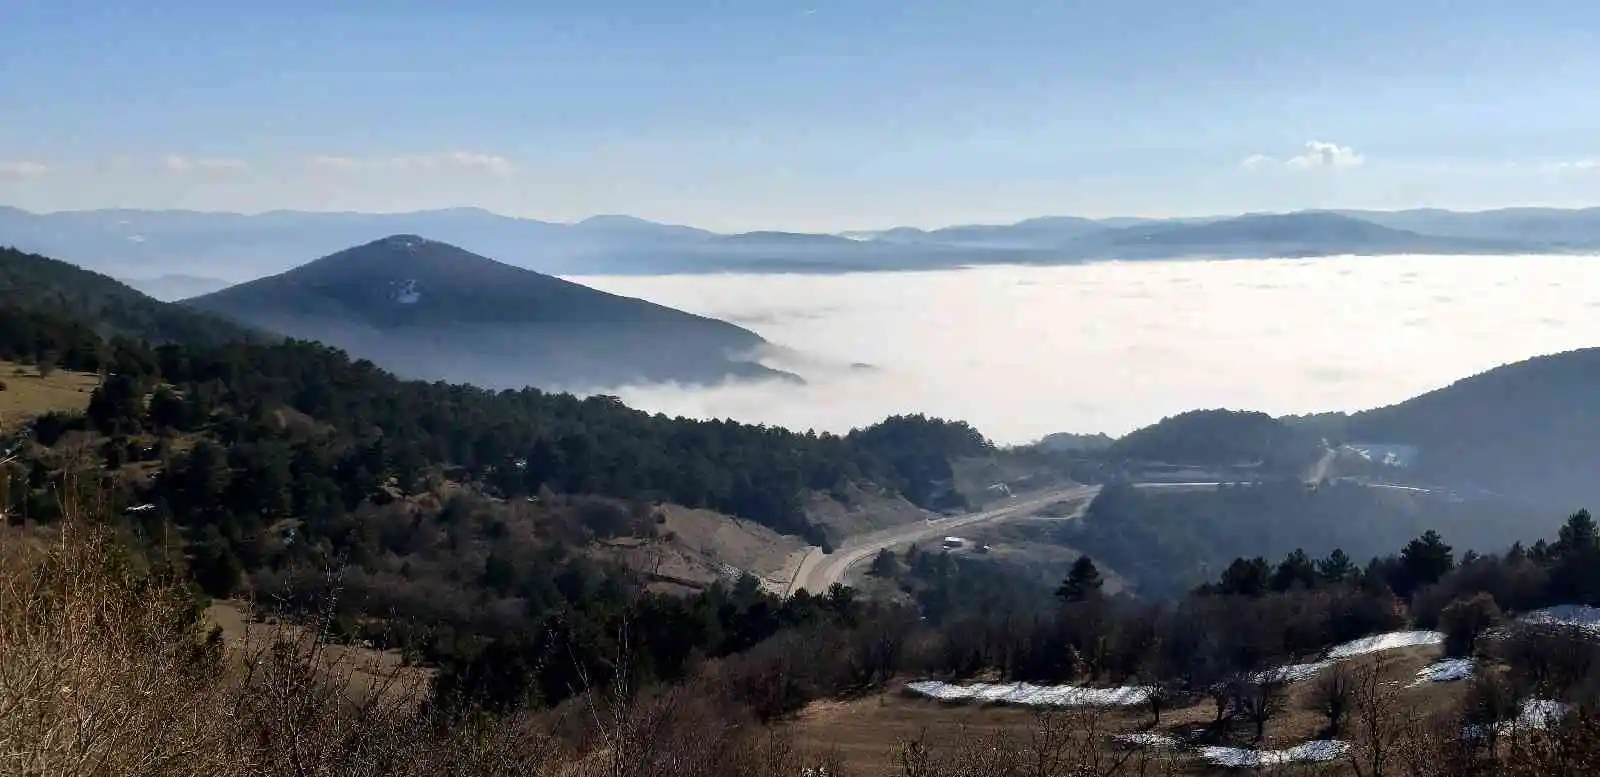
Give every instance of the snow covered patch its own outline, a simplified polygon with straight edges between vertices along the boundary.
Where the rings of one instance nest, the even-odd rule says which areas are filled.
[[[915,694],[945,701],[973,701],[1035,707],[1066,707],[1089,706],[1113,707],[1142,705],[1148,701],[1149,691],[1141,687],[1093,688],[1074,686],[1037,686],[1026,683],[1004,684],[976,683],[963,686],[930,680],[913,682],[906,685],[907,690]]]
[[[1567,713],[1568,706],[1557,701],[1542,699],[1530,699],[1525,701],[1516,719],[1498,722],[1494,727],[1498,734],[1513,734],[1520,731],[1538,731],[1554,725]],[[1479,725],[1471,725],[1463,728],[1462,737],[1475,739],[1483,737],[1484,727]]]
[[[1201,747],[1198,752],[1201,758],[1219,766],[1239,768],[1260,768],[1300,762],[1326,762],[1342,757],[1349,751],[1350,744],[1337,740],[1314,740],[1283,750],[1267,751],[1215,746]]]
[[[1326,658],[1331,659],[1340,659],[1406,647],[1443,644],[1444,634],[1436,631],[1406,631],[1380,634],[1362,638],[1336,646],[1328,651]]]
[[[1161,750],[1175,750],[1182,747],[1183,743],[1173,737],[1153,732],[1137,732],[1135,733],[1123,734],[1113,737],[1115,741],[1135,748]]]
[[[1515,720],[1510,722],[1512,730],[1540,730],[1555,725],[1567,712],[1567,705],[1557,701],[1542,699],[1531,699],[1525,702],[1519,715]]]
[[[1474,670],[1474,661],[1470,658],[1447,658],[1436,662],[1418,671],[1412,687],[1430,683],[1463,681],[1472,677]]]
[[[400,304],[415,304],[421,300],[421,292],[418,287],[417,281],[413,279],[410,279],[397,283],[394,293],[394,301]]]
[[[1276,669],[1258,672],[1251,675],[1249,681],[1257,684],[1269,682],[1286,683],[1295,683],[1313,676],[1332,665],[1332,660],[1283,666]]]
[[[1519,620],[1529,624],[1574,626],[1600,634],[1600,608],[1583,605],[1559,605],[1528,613]]]

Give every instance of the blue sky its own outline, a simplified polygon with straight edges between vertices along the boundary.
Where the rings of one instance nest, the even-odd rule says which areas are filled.
[[[1406,0],[1323,2],[1247,0],[786,0],[526,2],[231,2],[227,0],[0,0],[0,203],[36,210],[124,207],[257,211],[279,208],[390,211],[467,205],[555,221],[614,212],[722,229],[841,229],[1014,220],[1036,215],[1178,215],[1306,208],[1600,204],[1600,4],[1587,1]]]

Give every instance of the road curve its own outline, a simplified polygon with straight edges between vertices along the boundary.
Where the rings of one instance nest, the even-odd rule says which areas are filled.
[[[830,554],[824,554],[820,548],[812,547],[798,569],[787,591],[790,596],[803,589],[813,593],[824,593],[835,583],[841,582],[849,569],[885,549],[935,537],[945,536],[950,530],[975,524],[992,522],[1030,512],[1060,501],[1078,499],[1092,499],[1101,486],[1075,486],[1016,498],[1002,506],[986,511],[931,520],[921,523],[898,527],[859,537]]]

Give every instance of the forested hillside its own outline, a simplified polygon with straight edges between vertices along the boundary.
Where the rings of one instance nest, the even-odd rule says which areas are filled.
[[[750,579],[683,598],[645,595],[638,575],[601,551],[607,542],[656,542],[655,503],[712,508],[826,545],[824,534],[800,508],[807,490],[832,490],[850,481],[879,483],[931,504],[951,504],[949,459],[991,449],[968,425],[905,415],[843,437],[729,422],[676,419],[636,411],[611,398],[406,381],[319,343],[178,338],[191,322],[218,336],[234,331],[195,313],[146,298],[113,283],[68,288],[86,273],[36,257],[10,255],[11,295],[0,295],[0,359],[103,374],[85,413],[44,413],[33,420],[17,460],[0,472],[0,498],[10,519],[51,523],[74,501],[99,504],[153,563],[174,570],[215,597],[249,593],[303,615],[331,606],[337,634],[376,641],[441,666],[465,688],[554,701],[571,692],[580,673],[603,675],[623,624],[638,617],[663,647],[645,673],[654,680],[681,675],[690,654],[720,656],[817,617],[804,602],[781,606]],[[552,635],[590,659],[550,663],[529,678],[502,676],[475,664],[487,649],[507,661],[534,660],[556,648]],[[57,289],[60,304],[23,304],[13,295],[40,288]],[[848,601],[819,600],[824,610],[851,613]],[[108,318],[73,318],[74,306]]]
[[[1351,439],[1371,443],[1401,443],[1418,446],[1417,475],[1455,488],[1492,490],[1544,505],[1572,507],[1600,496],[1590,464],[1594,442],[1600,438],[1600,394],[1593,389],[1600,378],[1600,349],[1583,349],[1533,358],[1487,371],[1392,406],[1355,414],[1346,422]]]
[[[1311,489],[1298,478],[1281,478],[1251,484],[1176,493],[1142,489],[1123,484],[1107,485],[1087,510],[1082,520],[1062,523],[1055,536],[1062,544],[1089,553],[1135,583],[1142,596],[1169,598],[1210,577],[1238,555],[1277,557],[1299,547],[1318,554],[1341,547],[1356,558],[1370,558],[1430,529],[1446,532],[1464,547],[1485,549],[1538,539],[1537,511],[1520,504],[1489,500],[1456,502],[1342,482]]]
[[[0,246],[0,309],[11,323],[21,312],[54,314],[87,325],[104,337],[118,336],[153,342],[216,343],[260,337],[251,331],[220,319],[157,301],[105,275],[88,271],[68,263]],[[7,337],[14,343],[19,338]]]
[[[1258,466],[1270,471],[1293,473],[1315,460],[1319,452],[1317,442],[1264,413],[1216,409],[1183,412],[1136,430],[1117,440],[1103,452],[1109,458],[1148,461],[1209,467]]]

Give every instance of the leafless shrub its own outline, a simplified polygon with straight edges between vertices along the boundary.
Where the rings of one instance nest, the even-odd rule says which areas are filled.
[[[843,775],[836,758],[809,759],[771,729],[760,726],[705,687],[690,685],[651,694],[632,694],[620,672],[617,686],[590,695],[589,718],[575,723],[556,713],[526,713],[500,719],[475,711],[435,719],[423,702],[426,689],[418,676],[361,664],[358,652],[328,644],[325,629],[296,626],[264,627],[237,643],[226,643],[206,628],[186,590],[174,581],[138,575],[108,530],[68,519],[53,542],[24,541],[19,530],[0,528],[0,774],[28,777],[507,777],[793,777],[803,767],[820,767],[828,777]]]
[[[978,735],[963,731],[950,738],[955,744],[942,748],[931,746],[926,732],[901,744],[898,755],[901,777],[1131,777],[1135,775],[1176,775],[1180,756],[1170,749],[1109,747],[1114,732],[1109,712],[1088,708],[1079,710],[1038,712],[1025,737],[1003,731]]]
[[[1336,664],[1320,672],[1315,678],[1307,702],[1307,707],[1327,720],[1326,734],[1331,737],[1339,736],[1344,727],[1355,701],[1356,676],[1346,664]]]
[[[1479,639],[1484,634],[1501,623],[1503,616],[1493,597],[1485,592],[1468,598],[1458,599],[1443,609],[1439,616],[1439,628],[1445,633],[1445,652],[1446,656],[1465,657],[1473,655]]]
[[[1600,675],[1600,641],[1584,628],[1559,624],[1534,624],[1520,623],[1508,628],[1508,632],[1494,642],[1492,656],[1507,665],[1513,682],[1528,695],[1535,695],[1558,700],[1568,700]]]

